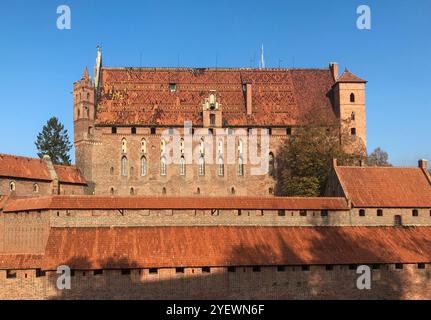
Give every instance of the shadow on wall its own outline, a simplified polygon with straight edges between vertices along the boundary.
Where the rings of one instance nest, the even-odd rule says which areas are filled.
[[[372,273],[371,290],[359,290],[356,285],[357,278],[356,267],[352,269],[347,265],[329,265],[317,266],[301,265],[302,258],[296,255],[301,244],[294,251],[279,233],[277,246],[263,244],[257,247],[235,246],[226,257],[227,262],[247,261],[251,257],[260,261],[258,266],[241,266],[227,269],[221,268],[212,268],[210,273],[207,268],[163,269],[137,269],[138,264],[125,258],[112,258],[105,261],[97,261],[96,265],[103,265],[106,270],[76,270],[71,282],[72,288],[68,290],[53,289],[51,299],[392,299],[419,298],[424,284],[418,283],[409,289],[405,286],[411,283],[409,272],[401,270],[388,270],[388,265],[375,265]],[[317,261],[333,261],[334,257],[324,256],[328,251],[327,246],[336,247],[333,241],[338,241],[341,231],[336,228],[330,232],[323,227],[318,229],[318,233],[313,235],[314,241],[312,247],[304,247],[305,256],[311,256]],[[355,249],[355,256],[367,257],[367,261],[380,261],[379,257],[369,250],[366,243],[358,243],[358,239],[347,239],[351,252],[333,252],[335,257],[342,255],[350,256]],[[93,262],[83,257],[64,262],[74,270],[74,266],[91,266]],[[269,265],[279,256],[286,258],[286,266],[263,267],[264,264]],[[47,277],[52,288],[56,288],[57,275]],[[119,269],[126,266],[130,269]]]

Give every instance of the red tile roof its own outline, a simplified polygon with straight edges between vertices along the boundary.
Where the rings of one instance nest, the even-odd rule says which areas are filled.
[[[65,264],[77,269],[177,267],[278,265],[300,265],[402,263],[431,263],[431,227],[244,227],[214,226],[216,227],[139,227],[95,228],[52,228],[48,241],[43,264],[43,269],[54,270],[60,265]]]
[[[4,154],[0,154],[0,177],[5,177],[27,179],[33,180],[52,181],[52,179],[45,162],[41,159],[10,155]],[[61,183],[82,184],[86,184],[86,181],[76,166],[72,166],[54,165],[55,170]]]
[[[138,197],[134,196],[128,197],[92,196],[62,195],[64,196],[54,196],[31,198],[26,198],[10,200],[6,205],[3,211],[8,212],[50,209],[68,209],[72,210],[76,209],[80,210],[91,209],[197,209],[293,209],[291,210],[299,209],[320,210],[324,209],[339,210],[348,210],[347,201],[343,198],[318,197],[314,198],[288,197],[177,197]]]
[[[366,83],[366,80],[364,80],[355,75],[346,69],[336,82],[341,82]]]
[[[5,177],[9,177],[30,179],[51,181],[51,177],[44,161],[40,159],[17,156],[4,154],[0,154],[0,176]]]
[[[414,167],[343,167],[339,166],[334,168],[346,195],[352,202],[353,206],[358,207],[431,207],[431,185],[422,169]]]
[[[98,102],[96,123],[100,125],[168,125],[183,126],[185,120],[191,120],[194,125],[202,125],[202,105],[210,90],[216,90],[219,102],[223,105],[223,117],[229,126],[269,126],[301,124],[304,114],[316,108],[323,110],[322,115],[329,121],[337,121],[328,93],[334,83],[331,71],[327,69],[231,69],[147,68],[104,68],[102,70],[102,89],[101,98]],[[245,96],[243,89],[243,83],[252,83],[253,115],[247,115]],[[169,83],[175,83],[177,88],[176,92],[169,92]]]
[[[79,169],[74,166],[57,165],[53,165],[56,172],[60,182],[64,183],[75,184],[80,184],[85,185],[87,184],[85,179],[81,173]]]
[[[0,254],[0,270],[13,269],[36,269],[41,267],[43,255],[33,254]]]

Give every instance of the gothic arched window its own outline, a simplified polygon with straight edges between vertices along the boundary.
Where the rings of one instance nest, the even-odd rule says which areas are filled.
[[[186,165],[184,156],[181,156],[180,161],[180,174],[181,176],[185,176],[186,174]]]
[[[205,161],[203,157],[201,156],[199,159],[199,174],[200,176],[204,176],[205,174]]]
[[[123,176],[127,176],[128,172],[128,161],[126,156],[123,156],[121,160],[121,175]]]
[[[355,97],[354,93],[351,93],[350,96],[350,102],[353,103],[355,102]]]
[[[165,157],[161,157],[160,166],[160,175],[162,176],[166,176],[167,170],[167,166],[166,159]]]
[[[224,176],[224,162],[223,157],[220,156],[218,159],[218,175],[220,176]]]
[[[271,151],[269,154],[268,167],[268,174],[273,176],[275,167],[274,162],[274,155]]]
[[[244,166],[242,157],[240,157],[238,158],[238,162],[237,175],[239,176],[243,176],[244,174]]]

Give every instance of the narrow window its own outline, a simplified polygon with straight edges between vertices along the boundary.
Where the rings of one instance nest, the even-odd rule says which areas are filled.
[[[218,141],[217,153],[220,155],[224,154],[223,153],[223,141],[224,140],[220,139]]]
[[[351,128],[351,135],[354,136],[356,135],[356,128]]]
[[[114,189],[112,186],[110,189],[110,194],[113,195],[114,195]]]
[[[128,172],[128,161],[126,156],[123,156],[121,160],[121,172],[122,176],[127,176]]]
[[[274,155],[271,151],[269,154],[268,165],[268,174],[272,176],[274,173],[274,168],[275,170],[274,163]]]
[[[218,176],[224,176],[224,161],[222,157],[219,157],[218,160]]]
[[[280,209],[279,211],[278,209],[278,216],[285,216],[286,215],[285,210]]]
[[[211,269],[210,271],[210,267],[202,267],[202,273],[210,273]]]
[[[147,172],[147,160],[145,156],[144,155],[141,159],[141,176],[146,176]]]
[[[243,143],[242,139],[239,139],[238,142],[238,156],[241,156],[243,153]]]
[[[146,154],[147,152],[147,143],[145,138],[144,137],[141,141],[141,153]]]
[[[162,155],[165,154],[166,148],[166,143],[164,139],[162,139],[160,143],[160,150]]]
[[[180,143],[180,153],[183,154],[184,154],[185,150],[185,143],[183,138],[181,138]]]
[[[205,161],[203,157],[201,156],[199,159],[199,174],[200,176],[204,176],[205,174]]]
[[[260,266],[253,266],[252,269],[253,272],[261,272],[261,270]]]
[[[165,195],[166,195],[167,191],[166,193],[166,189],[164,186],[162,189],[162,194]]]
[[[131,130],[131,134],[134,135],[136,134],[136,127],[132,127]]]
[[[204,145],[204,140],[202,137],[200,140],[200,147],[199,151],[200,149],[200,154],[203,155],[204,155],[205,150]]]
[[[169,90],[171,93],[176,92],[177,88],[177,87],[176,83],[170,83],[169,86]]]
[[[270,194],[274,194],[272,193],[274,192],[272,187],[271,186],[268,190],[269,195]]]
[[[186,165],[184,156],[181,156],[180,161],[180,174],[181,176],[185,176],[186,174]]]
[[[210,114],[210,124],[211,126],[215,126],[216,122],[216,115],[214,114]]]
[[[127,152],[127,140],[124,138],[123,137],[121,144],[122,149],[121,149],[123,154],[126,154]]]
[[[332,271],[333,269],[333,265],[325,265],[326,272],[327,271]]]
[[[382,215],[383,217],[383,210],[381,209],[377,209],[377,216],[381,217]]]
[[[414,217],[418,217],[419,215],[418,209],[413,209],[412,212],[412,216]]]
[[[353,103],[355,102],[355,97],[354,93],[351,93],[350,96],[350,102]]]
[[[114,167],[111,167],[110,170],[110,174],[113,175],[114,173]]]
[[[403,264],[401,263],[396,263],[395,266],[396,269],[403,269]]]
[[[36,182],[33,186],[33,191],[34,193],[38,193],[39,191],[39,186]]]
[[[277,272],[284,272],[285,270],[285,266],[277,266]]]
[[[184,271],[185,271],[183,267],[179,267],[177,268],[176,269],[176,273],[184,273]]]
[[[359,212],[359,216],[364,217],[365,215],[365,210],[364,209],[360,209]]]
[[[197,190],[197,194],[200,194],[201,192],[200,188],[198,186]]]
[[[130,195],[133,195],[131,196],[135,195],[135,191],[133,187],[131,187],[130,190]]]
[[[355,111],[354,113],[353,111],[351,114],[351,120],[354,121],[355,121],[356,115]]]
[[[9,187],[10,191],[15,191],[16,189],[16,183],[13,181],[12,181],[9,183]]]
[[[397,226],[402,226],[402,219],[401,215],[395,215],[394,218],[394,225]]]
[[[301,209],[300,212],[300,216],[307,216],[307,211],[303,209]]]
[[[229,267],[228,268],[228,272],[230,272],[231,273],[236,272],[236,268],[231,266]]]
[[[115,127],[111,127],[111,132],[112,134],[116,134],[117,132],[117,128]]]
[[[156,134],[156,128],[155,127],[151,127],[150,131],[152,135],[153,134]]]
[[[302,271],[309,271],[310,269],[311,268],[307,265],[302,265],[301,267]]]
[[[239,176],[243,176],[244,174],[244,166],[242,157],[241,156],[238,158],[238,162],[237,175]]]
[[[165,157],[161,157],[160,166],[160,175],[162,176],[166,176],[167,170],[167,166],[166,159]]]
[[[233,187],[231,187],[231,194],[235,194],[235,188]]]
[[[321,210],[321,216],[323,217],[327,217],[328,215],[328,210]]]

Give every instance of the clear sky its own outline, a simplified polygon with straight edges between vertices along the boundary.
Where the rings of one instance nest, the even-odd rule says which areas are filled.
[[[72,84],[81,77],[85,65],[92,73],[96,52],[96,43],[103,46],[103,64],[108,66],[215,67],[239,67],[257,66],[261,44],[264,43],[266,67],[281,67],[325,68],[331,60],[338,62],[342,72],[345,67],[367,81],[367,130],[369,151],[379,146],[386,150],[395,165],[415,165],[418,158],[431,158],[431,0],[400,1],[388,0],[370,1],[331,0],[259,1],[249,0],[187,1],[95,1],[23,1],[17,0],[0,2],[0,32],[1,36],[0,63],[0,153],[36,156],[35,137],[48,118],[57,115],[66,126],[73,140],[72,105]],[[371,8],[371,30],[356,29],[357,7],[364,4]],[[71,10],[71,30],[57,30],[57,6],[67,4]]]

